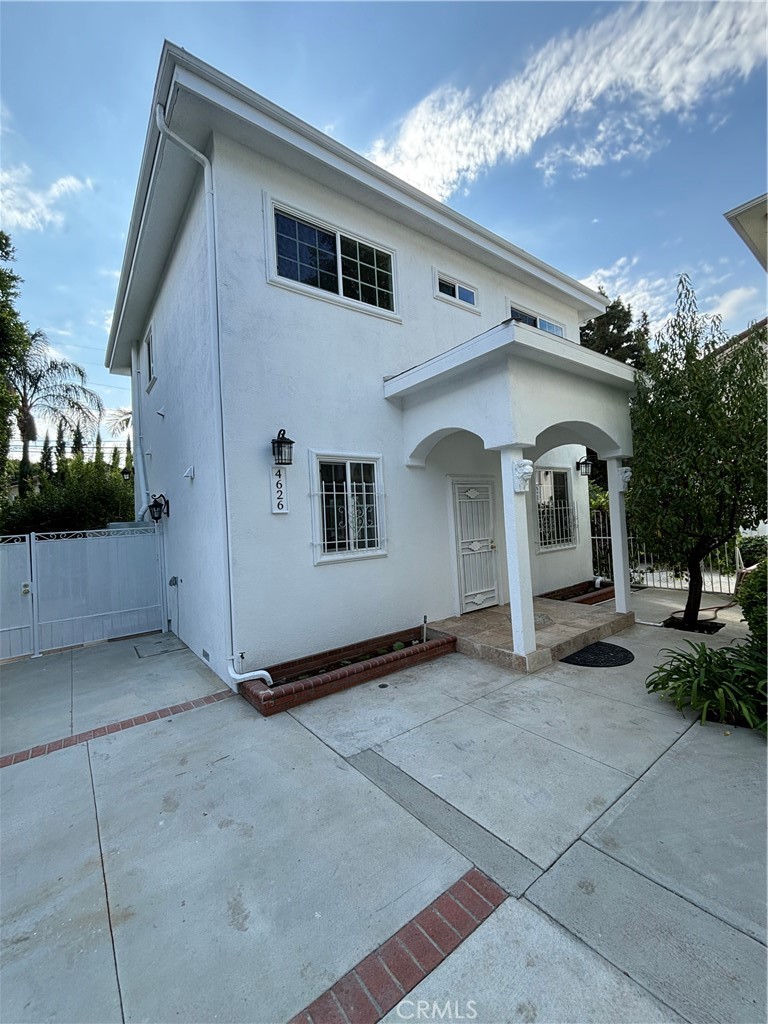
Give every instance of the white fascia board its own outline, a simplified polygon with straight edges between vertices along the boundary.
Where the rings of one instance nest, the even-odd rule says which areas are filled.
[[[764,268],[768,270],[768,263],[767,254],[768,244],[766,230],[768,219],[768,194],[764,194],[739,206],[725,213],[725,218]]]
[[[242,122],[271,135],[331,168],[341,176],[354,179],[391,202],[442,227],[455,237],[457,246],[461,251],[461,242],[479,247],[518,270],[534,276],[595,316],[605,311],[607,303],[603,296],[441,203],[252,91],[203,64],[204,74],[196,67],[177,68],[174,79],[180,87],[235,116]]]
[[[399,374],[385,379],[383,384],[384,398],[399,399],[423,390],[438,382],[463,375],[471,368],[492,362],[502,355],[530,360],[577,377],[586,377],[631,393],[635,386],[635,370],[618,361],[575,344],[555,337],[550,338],[509,320],[486,332]]]
[[[399,374],[384,380],[384,398],[402,398],[436,382],[465,373],[473,364],[486,363],[505,351],[509,351],[514,340],[515,326],[511,321],[506,321],[496,327]]]

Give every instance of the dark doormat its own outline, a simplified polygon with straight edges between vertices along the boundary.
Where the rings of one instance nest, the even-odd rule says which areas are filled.
[[[634,660],[634,656],[632,652],[618,645],[601,642],[596,642],[585,647],[575,653],[561,659],[563,663],[586,667],[615,667],[628,664]]]

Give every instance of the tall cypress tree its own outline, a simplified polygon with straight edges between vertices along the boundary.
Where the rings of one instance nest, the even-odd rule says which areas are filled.
[[[82,431],[78,423],[74,428],[71,450],[73,456],[77,455],[84,456],[84,447]]]
[[[53,454],[48,431],[46,431],[40,459],[39,469],[41,476],[48,479],[52,479],[53,475]]]

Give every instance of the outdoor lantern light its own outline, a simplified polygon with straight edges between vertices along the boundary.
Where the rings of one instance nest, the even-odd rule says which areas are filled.
[[[292,449],[295,442],[286,436],[284,429],[280,429],[276,438],[272,438],[272,449],[275,465],[292,465]]]
[[[134,471],[133,467],[125,466],[121,471],[121,475],[124,481],[128,482],[132,479],[134,475]]]
[[[585,456],[577,462],[576,467],[582,476],[591,477],[592,473],[593,465],[592,461]]]
[[[162,493],[159,495],[152,495],[152,501],[149,506],[149,511],[152,521],[156,523],[160,522],[162,515],[169,516],[169,502]]]

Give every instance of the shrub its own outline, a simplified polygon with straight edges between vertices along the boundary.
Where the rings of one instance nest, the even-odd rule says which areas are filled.
[[[722,649],[708,648],[705,643],[686,642],[691,651],[666,650],[661,653],[671,656],[649,676],[645,684],[649,693],[658,693],[661,699],[671,701],[680,712],[689,706],[700,718],[700,722],[713,721],[756,729],[766,735],[766,658],[764,646],[751,637]]]
[[[30,492],[25,497],[0,504],[0,534],[23,534],[33,532],[51,532],[102,529],[110,522],[132,520],[134,516],[133,485],[123,480],[121,475],[98,463],[85,463],[77,458],[67,462],[67,472],[62,481],[44,482],[39,492]]]
[[[768,537],[764,536],[751,536],[747,537],[740,537],[738,544],[744,566],[749,567],[757,564],[763,559],[768,557]]]
[[[768,613],[766,605],[768,586],[768,559],[764,558],[756,567],[744,577],[735,596],[741,606],[751,634],[755,641],[765,649],[768,644]]]

